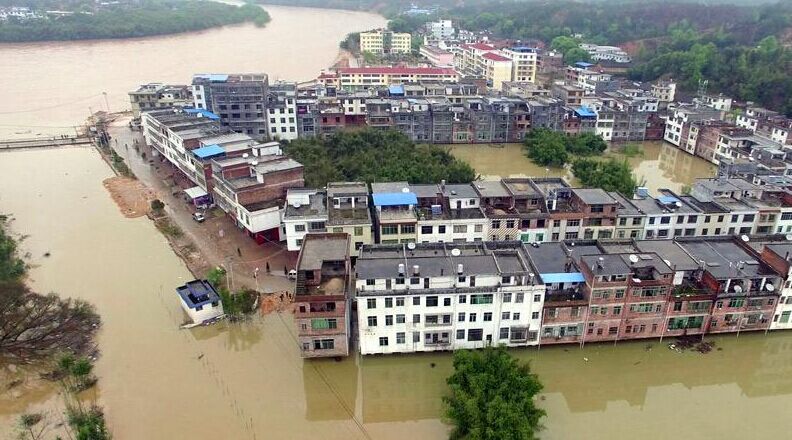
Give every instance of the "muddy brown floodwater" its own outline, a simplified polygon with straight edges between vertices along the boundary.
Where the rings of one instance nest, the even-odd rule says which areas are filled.
[[[702,159],[690,155],[660,141],[640,142],[644,154],[627,158],[638,181],[645,180],[647,186],[653,194],[660,188],[666,188],[677,192],[681,191],[683,186],[691,184],[696,178],[709,177],[713,176],[716,170],[715,166]],[[495,146],[470,144],[448,145],[453,155],[469,163],[485,179],[504,177],[564,177],[574,184],[577,183],[569,169],[561,168],[547,168],[536,165],[525,156],[521,144],[508,144]],[[623,155],[615,153],[607,154],[623,160]]]
[[[32,285],[37,289],[86,299],[96,304],[105,324],[98,336],[102,355],[95,368],[100,380],[95,396],[104,407],[116,439],[230,438],[241,439],[442,439],[448,431],[440,420],[444,379],[451,372],[450,354],[366,357],[303,362],[299,357],[290,314],[272,314],[246,323],[179,331],[182,316],[173,288],[191,276],[147,217],[125,219],[101,184],[111,173],[94,150],[87,148],[65,149],[0,153],[0,205],[4,213],[14,213],[13,231],[30,236],[21,245],[30,255]],[[674,352],[658,342],[608,344],[512,350],[521,359],[530,360],[546,386],[540,405],[548,411],[543,439],[671,438],[784,438],[789,431],[787,420],[792,402],[792,333],[745,334],[714,338],[718,349],[706,355]],[[35,371],[25,370],[12,376],[28,378],[12,393],[5,389],[11,376],[2,364],[0,380],[0,438],[8,437],[20,412],[49,410],[57,416],[59,400],[50,386],[35,379]]]

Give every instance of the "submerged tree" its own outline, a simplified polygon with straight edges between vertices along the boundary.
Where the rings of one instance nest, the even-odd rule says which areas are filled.
[[[530,371],[529,365],[521,364],[502,347],[488,347],[479,351],[460,350],[455,352],[453,362],[454,372],[447,380],[450,390],[449,394],[443,398],[446,417],[454,426],[450,439],[488,440],[529,440],[537,438],[537,433],[541,428],[540,419],[545,416],[545,411],[535,405],[534,398],[543,388],[537,376]]]
[[[63,299],[53,293],[42,295],[31,291],[23,284],[16,282],[0,283],[0,355],[7,355],[25,358],[46,356],[61,351],[69,350],[78,353],[88,352],[93,349],[93,337],[98,327],[100,320],[93,306],[83,300]]]

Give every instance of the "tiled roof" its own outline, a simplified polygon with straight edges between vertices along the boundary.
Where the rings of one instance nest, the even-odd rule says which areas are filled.
[[[500,55],[493,53],[489,52],[482,55],[483,58],[495,61],[510,61],[510,58]]]

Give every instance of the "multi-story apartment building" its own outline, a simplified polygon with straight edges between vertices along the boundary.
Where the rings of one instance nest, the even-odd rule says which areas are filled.
[[[792,328],[792,264],[790,263],[792,254],[792,245],[784,242],[766,243],[761,252],[761,260],[765,262],[784,278],[784,283],[781,289],[778,304],[774,312],[772,320],[770,324],[770,329],[788,329]]]
[[[538,53],[537,49],[528,47],[512,47],[501,50],[502,55],[510,59],[512,63],[511,81],[522,83],[535,83],[536,79],[538,59]]]
[[[303,245],[297,261],[294,306],[294,320],[296,325],[300,351],[303,358],[348,356],[351,330],[351,303],[354,286],[351,279],[352,271],[350,264],[349,245],[350,238],[348,234],[313,233],[305,236]]]
[[[132,113],[134,118],[139,118],[142,111],[147,111],[171,107],[187,107],[192,105],[193,101],[190,86],[182,85],[168,85],[160,83],[150,83],[142,85],[137,89],[128,93],[130,98]]]
[[[253,74],[197,74],[193,76],[192,85],[193,100],[195,108],[208,110],[218,115],[223,125],[237,132],[247,134],[252,137],[263,138],[268,135],[266,113],[267,99],[269,90],[268,75],[261,73]]]
[[[266,105],[267,113],[267,118],[268,136],[273,139],[284,140],[295,140],[298,136],[297,110],[296,99],[297,92],[295,83],[277,82],[270,86],[267,96],[267,101]]]
[[[651,85],[651,94],[655,97],[662,103],[668,104],[675,101],[676,91],[676,83],[669,81],[665,81],[661,80],[656,82]]]
[[[449,185],[441,184],[410,185],[410,190],[414,192],[417,198],[416,213],[417,218],[416,231],[416,239],[418,243],[452,243],[482,241],[486,239],[488,221],[478,203],[478,198],[470,185]]]
[[[455,30],[452,21],[445,19],[440,20],[426,23],[426,30],[429,37],[440,41],[449,39],[453,38],[455,34]]]
[[[320,190],[301,188],[289,188],[287,192],[285,204],[283,208],[282,227],[282,234],[285,238],[288,251],[296,251],[300,250],[306,234],[325,232],[328,215],[326,193]]]
[[[417,218],[415,210],[417,203],[417,198],[407,182],[389,182],[387,183],[372,183],[371,186],[375,220],[375,240],[379,243],[388,244],[416,242],[416,228]]]
[[[396,54],[409,53],[411,50],[411,34],[394,32],[386,29],[379,29],[360,33],[360,52],[368,52],[376,54]]]
[[[616,192],[607,192],[618,204],[616,224],[613,237],[617,239],[634,239],[639,240],[643,238],[645,215],[631,200]],[[639,187],[636,192],[640,193],[644,197],[648,196],[647,188]]]
[[[386,87],[392,85],[428,81],[433,81],[445,83],[455,83],[459,81],[459,76],[454,69],[445,67],[350,67],[350,68],[338,68],[335,75],[337,84],[341,89],[354,91],[378,87]]]
[[[358,307],[359,344],[361,354],[396,353],[478,348],[494,344],[513,346],[536,345],[545,288],[537,274],[538,270],[531,264],[521,242],[502,243],[460,243],[381,245],[362,248],[356,263],[356,292]]]
[[[582,105],[582,99],[584,95],[584,90],[580,87],[572,85],[554,84],[551,89],[551,96],[560,99],[563,106],[578,107]]]
[[[588,52],[592,60],[597,61],[611,61],[615,63],[620,63],[624,64],[629,63],[632,61],[631,57],[621,48],[613,46],[604,46],[584,43],[579,46]]]
[[[680,105],[674,111],[673,115],[668,118],[666,122],[666,127],[664,135],[664,140],[681,149],[693,155],[695,151],[695,142],[688,142],[692,123],[711,119],[720,120],[720,111],[709,107],[705,107],[688,105]]]
[[[419,54],[426,58],[432,65],[439,67],[453,67],[454,63],[454,54],[451,52],[440,48],[436,46],[422,45],[419,51]]]
[[[351,237],[350,244],[350,254],[354,257],[362,246],[374,243],[373,237],[371,216],[369,208],[369,193],[368,186],[363,182],[331,182],[327,184],[328,216],[326,224],[327,230],[334,233],[346,233]]]
[[[234,219],[235,224],[261,243],[268,240],[281,240],[281,223],[287,190],[291,188],[300,188],[304,187],[303,165],[283,155],[255,155],[251,157],[243,157],[219,159],[212,162],[212,175],[215,183],[213,197],[218,206],[230,217]]]

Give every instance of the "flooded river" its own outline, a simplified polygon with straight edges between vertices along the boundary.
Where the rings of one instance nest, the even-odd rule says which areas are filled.
[[[716,170],[715,166],[701,159],[690,155],[660,141],[641,142],[643,154],[627,158],[637,179],[645,184],[653,193],[660,188],[666,188],[680,193],[683,186],[691,184],[696,178],[709,177],[713,176]],[[463,144],[448,146],[455,156],[468,162],[484,179],[503,177],[549,177],[561,176],[576,184],[574,177],[568,168],[547,168],[536,165],[525,156],[521,144],[508,144],[495,146],[485,145]],[[607,153],[620,159],[625,158],[619,154]]]
[[[0,154],[0,204],[3,212],[14,213],[13,230],[29,236],[22,245],[30,254],[32,285],[37,289],[86,299],[96,304],[105,324],[98,337],[102,354],[96,368],[100,381],[95,397],[106,409],[110,426],[118,439],[226,438],[443,439],[447,430],[440,420],[444,380],[451,370],[449,354],[373,357],[303,362],[299,357],[290,315],[274,314],[243,325],[222,324],[188,331],[176,329],[183,320],[173,288],[191,276],[147,218],[124,219],[100,183],[111,173],[93,149],[74,149],[27,151]],[[687,438],[783,438],[792,398],[792,334],[745,334],[714,339],[719,349],[707,355],[673,352],[657,342],[612,344],[515,350],[516,355],[531,362],[545,384],[541,405],[549,411],[543,439],[664,438],[681,435]],[[30,377],[24,385],[0,394],[0,438],[7,438],[19,412],[48,410],[57,415],[58,398],[51,387]],[[0,386],[4,391],[10,376],[3,365]]]
[[[338,45],[347,33],[384,26],[386,20],[378,15],[360,12],[275,6],[265,6],[272,19],[263,29],[248,24],[177,35],[118,40],[0,44],[0,76],[4,82],[0,102],[0,139],[11,137],[30,137],[39,134],[69,132],[74,125],[82,124],[89,113],[89,108],[95,111],[109,109],[116,111],[129,108],[128,92],[142,83],[151,82],[189,83],[192,74],[204,72],[266,72],[272,80],[280,79],[300,81],[315,78],[322,69],[331,65],[338,54]],[[107,92],[107,103],[104,98],[102,92]]]

